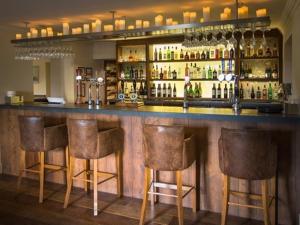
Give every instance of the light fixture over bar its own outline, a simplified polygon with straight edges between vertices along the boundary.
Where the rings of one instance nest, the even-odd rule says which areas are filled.
[[[254,26],[258,28],[261,27],[269,27],[271,23],[270,16],[265,17],[260,17],[239,19],[211,21],[199,23],[181,24],[172,25],[164,26],[156,26],[144,28],[121,30],[108,31],[89,33],[85,33],[70,35],[65,35],[61,36],[29,38],[17,39],[11,40],[11,44],[22,45],[32,45],[39,44],[43,42],[69,42],[91,40],[107,40],[114,39],[139,38],[149,38],[159,36],[167,36],[182,35],[188,32],[192,32],[205,29],[208,30],[219,30],[225,27],[231,27],[235,29],[242,28],[251,28]]]

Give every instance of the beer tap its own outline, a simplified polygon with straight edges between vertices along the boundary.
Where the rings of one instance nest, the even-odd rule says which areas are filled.
[[[91,78],[89,79],[90,83],[88,93],[88,104],[89,106],[93,105],[92,94],[92,87],[95,86],[96,88],[96,97],[95,104],[98,108],[101,104],[100,95],[100,86],[103,86],[104,84],[105,83],[103,78],[101,77],[97,77],[99,78]]]

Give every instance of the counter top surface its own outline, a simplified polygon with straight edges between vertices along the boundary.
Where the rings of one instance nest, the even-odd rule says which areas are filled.
[[[235,114],[232,109],[226,108],[195,108],[191,107],[187,109],[183,109],[182,107],[160,106],[141,106],[137,108],[122,107],[116,106],[102,106],[98,108],[85,105],[66,104],[64,105],[36,103],[23,103],[25,104],[8,105],[4,104],[0,105],[0,109],[9,109],[32,110],[36,110],[52,112],[81,113],[111,114],[129,116],[153,116],[171,118],[203,119],[214,120],[248,121],[259,122],[300,122],[300,115],[284,114],[280,113],[276,114],[260,113],[254,109],[242,109],[241,114]]]

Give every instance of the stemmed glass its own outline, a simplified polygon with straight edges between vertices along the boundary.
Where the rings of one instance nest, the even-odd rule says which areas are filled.
[[[240,40],[240,49],[245,49],[246,45],[246,42],[244,37],[245,29],[241,29],[240,31],[242,35],[241,39]]]

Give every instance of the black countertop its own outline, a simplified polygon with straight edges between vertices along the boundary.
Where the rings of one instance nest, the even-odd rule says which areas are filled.
[[[207,108],[191,107],[187,109],[183,109],[182,107],[168,106],[141,106],[137,108],[131,108],[115,106],[103,106],[98,108],[85,105],[65,104],[66,105],[34,103],[25,103],[23,104],[8,105],[4,104],[0,105],[0,109],[9,109],[32,110],[52,112],[80,113],[105,114],[110,114],[124,116],[141,116],[145,117],[147,116],[171,118],[181,118],[194,119],[215,120],[234,121],[251,122],[273,122],[277,123],[292,122],[300,123],[300,115],[297,115],[278,113],[271,114],[267,113],[260,113],[255,109],[242,109],[241,114],[235,114],[231,108]]]

